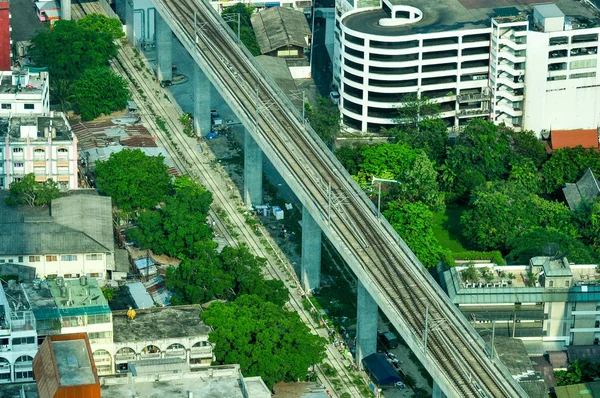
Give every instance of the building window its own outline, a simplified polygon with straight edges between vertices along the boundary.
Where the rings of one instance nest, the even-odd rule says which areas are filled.
[[[565,287],[569,287],[570,286],[570,282],[571,281],[567,280],[565,282]]]
[[[91,261],[103,260],[102,259],[102,254],[86,254],[86,255],[85,259]]]
[[[34,104],[24,104],[24,109],[27,110],[34,110],[35,106],[34,108]]]
[[[33,378],[33,374],[32,371],[26,371],[22,372],[15,372],[15,378],[16,380],[29,378]]]
[[[59,175],[68,175],[69,173],[69,167],[67,166],[60,166],[56,168]]]
[[[4,259],[0,259],[0,263],[5,263],[5,260]]]
[[[40,256],[29,256],[29,262],[40,262],[41,260],[40,261]]]
[[[61,261],[77,261],[77,255],[61,255]]]
[[[1,103],[1,109],[3,109],[10,110],[11,108],[11,104],[7,104],[3,103],[2,105]]]
[[[35,337],[23,337],[21,338],[13,338],[12,340],[12,344],[15,345],[30,344],[34,344],[35,342]]]
[[[23,263],[24,259],[24,258],[23,256],[19,256],[18,258],[18,262],[21,263]]]
[[[55,255],[47,255],[46,257],[46,261],[49,262],[56,262],[57,260],[57,256]]]
[[[99,273],[90,273],[90,274],[89,276],[94,278],[98,278],[99,277]]]
[[[23,148],[19,148],[19,147],[17,148],[13,148],[13,154],[23,154],[24,151]]]
[[[13,162],[13,167],[16,168],[22,168],[24,167],[24,163],[20,162],[15,162],[14,164]]]
[[[552,281],[549,281],[549,287],[554,287],[554,281],[550,280]]]
[[[8,263],[14,263],[14,259],[10,259],[9,258]]]

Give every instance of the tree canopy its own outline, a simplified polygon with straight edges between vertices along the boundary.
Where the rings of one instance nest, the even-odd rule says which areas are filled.
[[[583,176],[588,167],[592,169],[596,176],[600,178],[600,152],[590,149],[586,149],[582,147],[574,148],[563,148],[555,150],[549,160],[543,164],[541,168],[542,180],[542,191],[549,194],[555,194],[561,191],[564,186],[568,183],[574,183]]]
[[[318,97],[314,106],[312,106],[308,103],[304,103],[305,109],[305,115],[311,126],[327,146],[331,146],[335,138],[340,132],[341,127],[340,122],[340,113],[338,107],[325,97]]]
[[[240,14],[240,37],[241,41],[246,47],[252,55],[256,56],[261,55],[260,48],[257,41],[256,36],[251,24],[251,17],[255,8],[247,6],[243,3],[238,3],[232,6],[224,8],[221,14],[236,35],[238,30],[238,19],[236,14]]]
[[[35,179],[34,173],[28,173],[19,181],[11,182],[9,189],[9,196],[5,200],[7,204],[11,205],[22,204],[26,204],[32,207],[37,206],[46,206],[54,199],[60,197],[60,193],[58,185],[54,180],[49,179],[42,183],[38,183]]]
[[[149,209],[164,201],[171,190],[171,178],[167,171],[167,166],[162,155],[156,156],[148,156],[139,149],[132,150],[126,149],[116,153],[112,153],[107,161],[98,161],[95,166],[96,182],[97,188],[100,193],[111,197],[114,205],[127,212],[137,211],[143,209]]]
[[[428,206],[420,202],[410,203],[404,203],[395,201],[388,204],[388,209],[383,213],[390,224],[398,233],[415,254],[416,256],[427,269],[436,266],[442,254],[442,249],[433,233],[432,225],[433,221],[433,215]]]
[[[322,361],[325,357],[325,339],[311,333],[308,328],[300,319],[297,313],[288,311],[278,305],[264,301],[253,295],[243,295],[230,303],[213,302],[201,316],[205,323],[214,329],[209,335],[209,340],[215,345],[214,352],[217,364],[239,364],[243,374],[249,377],[260,375],[270,389],[279,381],[291,382],[305,379],[309,367]]]
[[[472,195],[469,209],[463,213],[460,221],[463,235],[478,250],[498,249],[506,251],[508,242],[515,238],[520,237],[526,232],[536,227],[553,228],[571,236],[576,236],[577,232],[569,209],[563,203],[546,200],[521,188],[510,182],[499,181],[495,183],[488,183],[475,191]]]
[[[157,255],[166,254],[170,256],[181,258],[194,258],[197,252],[201,252],[200,248],[204,248],[204,241],[212,239],[212,229],[208,226],[206,218],[212,202],[212,194],[201,185],[187,176],[183,176],[176,179],[173,185],[173,194],[166,197],[164,206],[159,209],[142,212],[137,219],[138,228],[129,230],[129,237],[136,242],[139,247],[153,250]]]
[[[56,22],[52,30],[40,30],[31,38],[32,46],[28,53],[36,66],[47,66],[53,79],[67,79],[73,81],[79,77],[88,69],[105,66],[109,60],[117,55],[117,47],[110,32],[100,32],[85,28],[75,21],[61,20]]]
[[[92,120],[103,114],[107,115],[115,111],[123,109],[127,106],[127,101],[129,97],[129,91],[127,88],[127,84],[123,78],[113,72],[108,67],[102,66],[85,70],[81,76],[74,83],[72,89],[72,99],[78,113],[84,121]]]
[[[238,248],[227,246],[220,253],[216,253],[216,244],[210,240],[203,240],[197,247],[193,258],[186,259],[177,267],[171,267],[167,270],[166,279],[166,286],[174,293],[173,302],[180,304],[201,304],[214,299],[223,299],[230,300],[242,294],[253,294],[264,300],[269,301],[281,306],[288,300],[288,292],[284,284],[279,280],[265,280],[262,274],[265,259],[252,255],[244,245]]]
[[[117,18],[110,18],[101,14],[92,13],[77,21],[79,27],[99,33],[109,33],[113,40],[119,39],[125,36],[122,23]]]
[[[415,149],[422,149],[432,161],[440,165],[446,153],[446,144],[448,137],[447,126],[439,116],[440,112],[439,105],[426,97],[418,98],[416,94],[408,94],[404,96],[402,106],[398,107],[398,125],[389,129],[384,129],[384,134],[390,136],[398,143],[405,144]]]

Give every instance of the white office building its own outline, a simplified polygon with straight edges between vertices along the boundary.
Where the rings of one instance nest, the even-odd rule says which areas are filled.
[[[49,74],[45,69],[33,68],[23,68],[10,71],[0,71],[0,116],[26,115],[31,114],[48,115],[50,110],[49,93]]]
[[[515,128],[533,130],[539,137],[544,131],[598,128],[600,124],[600,82],[597,71],[600,24],[598,10],[588,3],[569,0],[558,0],[554,4],[528,5],[518,1],[512,7],[494,8],[493,2],[482,0],[449,0],[442,2],[434,0],[383,1],[378,6],[370,2],[337,0],[334,57],[334,84],[341,93],[340,107],[343,122],[348,128],[361,131],[374,130],[396,124],[397,110],[408,93],[425,96],[440,104],[441,116],[457,132],[473,117],[483,117]]]

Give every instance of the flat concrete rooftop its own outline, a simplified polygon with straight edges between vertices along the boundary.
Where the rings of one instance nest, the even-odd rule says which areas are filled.
[[[90,359],[85,340],[81,339],[76,340],[52,341],[52,347],[56,361],[61,386],[68,386],[87,385],[95,383],[95,376],[93,372]]]
[[[386,27],[379,25],[379,20],[388,16],[383,10],[366,11],[347,16],[342,23],[354,31],[383,36],[398,36],[472,29],[479,29],[491,27],[490,19],[499,15],[498,11],[503,8],[514,8],[520,12],[531,14],[533,10],[533,6],[540,3],[532,0],[427,0],[392,0],[393,4],[412,6],[417,8],[423,13],[423,17],[419,22],[402,26]],[[592,9],[581,2],[570,0],[558,0],[543,3],[554,3],[568,17],[582,17],[587,18],[598,24],[598,18]]]
[[[156,381],[157,374],[131,377],[133,378],[109,376],[101,378],[101,398],[143,397],[162,398],[186,398],[193,393],[194,397],[211,398],[240,398],[244,396],[241,391],[239,365],[228,365],[203,369],[196,372],[171,374],[158,374],[159,381]]]
[[[7,72],[0,72],[0,95],[5,94],[34,94],[41,93],[45,81],[47,77],[47,72],[37,73],[28,75],[27,69],[20,71],[14,71],[8,75]],[[13,84],[13,75],[18,82],[24,82],[17,85]]]
[[[126,314],[127,311],[113,311],[113,338],[115,343],[188,337],[199,336],[206,337],[211,330],[209,326],[205,325],[200,319],[201,310],[199,306],[186,306],[184,307],[171,307],[157,308],[145,310],[136,310],[137,315],[134,320],[129,320]]]
[[[9,136],[12,141],[26,141],[27,137],[21,138],[21,127],[34,130],[36,136],[28,136],[31,141],[48,141],[48,136],[55,135],[51,140],[71,141],[71,130],[68,123],[61,113],[57,113],[53,117],[47,116],[41,116],[37,114],[25,115],[0,118],[0,139]]]

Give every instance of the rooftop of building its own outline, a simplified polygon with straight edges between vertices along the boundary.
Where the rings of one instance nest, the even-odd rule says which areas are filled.
[[[555,394],[556,398],[574,398],[589,397],[591,398],[596,397],[600,397],[600,381],[595,381],[593,382],[583,383],[565,386],[555,387]]]
[[[37,94],[42,92],[44,85],[48,77],[48,73],[47,71],[34,68],[20,68],[10,71],[0,71],[0,95],[11,94],[9,95],[28,94]]]
[[[391,0],[392,4],[416,7],[423,13],[423,18],[418,22],[401,26],[387,27],[379,24],[379,20],[389,16],[381,9],[361,12],[345,17],[343,23],[350,29],[370,34],[385,36],[398,36],[459,30],[490,28],[490,18],[498,17],[509,20],[516,18],[522,19],[533,12],[533,6],[540,4],[534,0],[504,0],[500,1],[488,0],[448,0],[441,2],[437,0]],[[568,17],[577,18],[584,18],[587,22],[585,26],[598,26],[598,18],[593,9],[583,2],[577,2],[570,0],[557,0],[552,2]]]
[[[31,308],[38,319],[51,319],[56,318],[59,314],[65,316],[74,316],[86,314],[90,315],[95,314],[105,314],[111,312],[100,286],[95,278],[86,278],[84,286],[81,279],[63,279],[60,287],[59,285],[60,279],[55,280],[37,281],[22,284],[28,297]]]
[[[106,398],[117,398],[133,396],[148,397],[165,397],[182,398],[190,396],[208,398],[240,398],[244,397],[241,387],[241,374],[238,365],[228,365],[202,369],[192,372],[179,373],[175,374],[168,372],[164,373],[164,378],[156,374],[127,377],[109,376],[101,378],[101,397]],[[248,395],[249,398],[262,397],[261,395]]]
[[[31,255],[50,255],[112,252],[114,248],[112,221],[112,207],[110,197],[102,197],[95,195],[76,195],[58,198],[52,201],[52,216],[47,208],[40,210],[31,210],[0,204],[0,255],[12,255],[16,256]]]
[[[251,20],[252,26],[256,34],[257,40],[262,54],[269,53],[283,47],[292,46],[297,46],[308,50],[311,35],[311,31],[305,16],[302,11],[284,7],[271,7],[252,15]]]
[[[50,138],[54,141],[72,141],[71,128],[63,113],[57,112],[50,115],[31,114],[25,115],[18,115],[0,118],[0,138],[9,137],[11,141],[25,141],[28,139],[34,141],[46,141]]]
[[[551,130],[551,139],[552,149],[554,150],[566,147],[572,148],[578,146],[582,146],[585,148],[599,148],[599,136],[598,129],[577,129],[575,130]]]
[[[536,257],[531,265],[498,266],[490,263],[476,265],[482,276],[483,269],[488,276],[488,280],[481,276],[475,280],[466,280],[462,272],[467,268],[467,264],[459,265],[444,272],[441,282],[453,302],[457,304],[492,304],[522,302],[529,303],[571,301],[600,301],[600,276],[596,271],[596,264],[569,264],[569,268],[572,274],[572,284],[569,277],[564,277],[570,281],[569,287],[559,284],[553,287],[544,287],[541,273],[545,257]],[[534,266],[533,280],[530,284],[528,273]]]
[[[106,119],[95,121],[83,122],[79,120],[73,121],[71,126],[74,133],[78,139],[78,146],[80,150],[89,150],[93,148],[104,148],[111,145],[118,144],[125,147],[156,148],[157,146],[155,139],[146,128],[141,124],[132,122],[138,119],[137,114],[133,114],[131,118],[123,117],[124,118]],[[116,122],[126,120],[132,119],[130,123],[126,123]]]
[[[93,371],[92,366],[87,348],[86,341],[81,339],[74,340],[53,341],[52,345],[61,386],[72,386],[94,384],[96,377]]]
[[[581,202],[581,201],[585,201],[591,204],[597,196],[600,195],[600,183],[590,167],[588,168],[582,177],[575,183],[567,183],[563,191],[568,204],[571,210],[576,210]]]
[[[200,320],[201,307],[197,306],[183,306],[181,307],[171,307],[155,308],[144,310],[136,310],[136,316],[134,320],[130,320],[126,315],[127,311],[113,311],[113,338],[115,343],[122,343],[126,342],[178,338],[198,336],[199,337],[206,337],[212,329]]]
[[[499,336],[495,336],[494,343],[495,353],[508,370],[528,394],[529,398],[546,398],[548,395],[548,389],[541,374],[534,369],[535,364],[530,359],[523,343],[520,339],[516,339]],[[491,337],[487,336],[483,338],[489,345]]]

